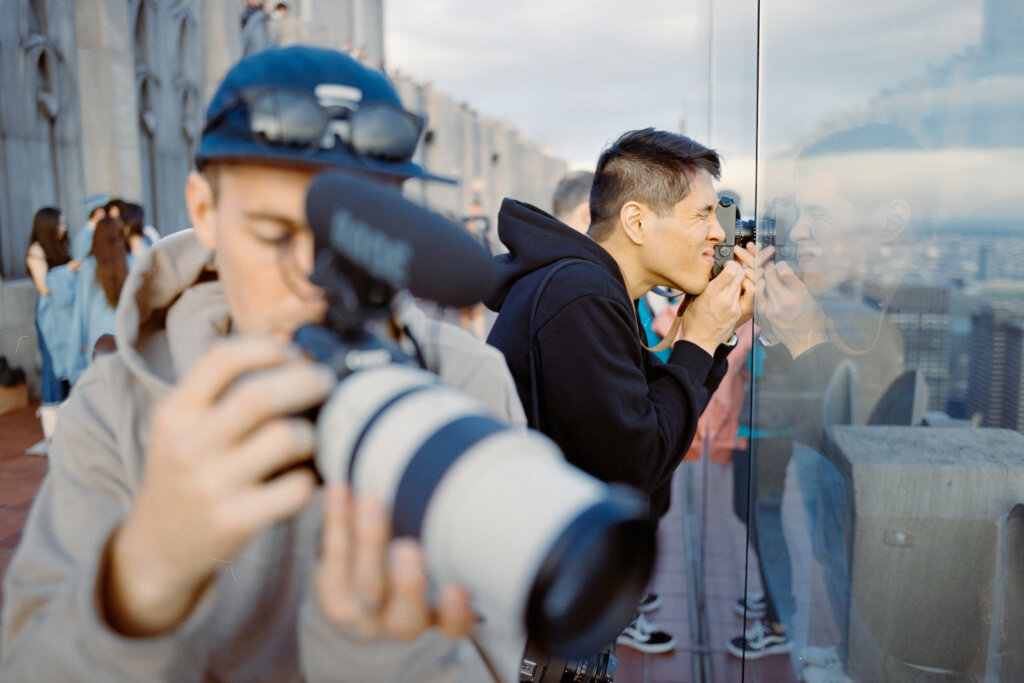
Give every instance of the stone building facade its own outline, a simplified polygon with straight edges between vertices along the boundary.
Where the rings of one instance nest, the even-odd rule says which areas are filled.
[[[0,355],[34,375],[39,363],[33,320],[36,294],[23,263],[35,210],[51,204],[64,210],[72,238],[86,221],[84,198],[101,193],[143,203],[148,221],[164,235],[188,227],[183,188],[202,129],[206,105],[225,71],[241,57],[270,45],[302,42],[350,50],[370,66],[383,67],[383,0],[291,0],[289,19],[273,21],[258,13],[244,27],[240,19],[246,0],[0,0],[0,137]],[[431,117],[419,160],[433,171],[459,180],[452,186],[410,184],[409,194],[456,218],[474,210],[488,216],[492,227],[502,197],[509,195],[544,206],[566,165],[522,138],[511,125],[482,117],[452,98],[400,77],[396,83],[407,107]]]

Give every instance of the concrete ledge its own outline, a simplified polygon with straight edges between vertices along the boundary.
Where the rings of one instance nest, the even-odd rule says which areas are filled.
[[[0,280],[0,355],[6,356],[9,364],[21,368],[26,372],[30,395],[36,399],[39,395],[39,379],[41,359],[39,353],[34,321],[37,292],[31,280],[27,278],[10,280]]]
[[[1022,595],[1022,572],[1016,570],[1015,548],[1024,547],[1024,524],[1014,523],[1016,506],[1024,502],[1024,435],[1003,429],[932,429],[924,427],[841,427],[826,428],[824,454],[843,474],[847,487],[846,536],[850,575],[848,674],[856,681],[912,681],[924,671],[941,672],[952,680],[988,680],[984,676],[1018,665],[1021,621],[992,606],[1002,604],[1006,595]]]

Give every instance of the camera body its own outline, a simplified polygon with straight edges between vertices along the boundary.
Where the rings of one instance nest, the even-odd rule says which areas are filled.
[[[713,277],[718,275],[726,263],[733,260],[735,248],[744,248],[752,242],[762,247],[775,246],[775,260],[791,260],[794,255],[794,248],[786,243],[786,237],[795,220],[795,211],[791,197],[779,197],[768,204],[759,227],[754,219],[742,220],[737,203],[732,197],[722,195],[716,210],[716,218],[726,234],[725,240],[715,246]]]
[[[529,644],[520,667],[520,683],[612,683],[617,669],[617,658],[614,651],[614,644],[607,645],[598,652],[590,656],[577,658],[550,657]]]
[[[480,301],[492,285],[492,259],[470,235],[448,220],[408,201],[393,189],[340,173],[321,173],[307,194],[307,217],[314,234],[315,254],[311,282],[323,288],[327,306],[324,324],[303,327],[294,340],[319,361],[333,368],[340,381],[317,415],[316,470],[325,482],[347,482],[355,493],[374,495],[390,510],[394,535],[419,539],[430,578],[437,584],[456,583],[469,589],[477,613],[486,621],[524,632],[541,651],[563,658],[589,657],[615,638],[631,619],[654,565],[654,532],[646,496],[625,486],[606,484],[567,464],[554,443],[539,433],[502,424],[471,397],[443,385],[391,339],[392,299],[402,289],[445,305],[461,307]]]

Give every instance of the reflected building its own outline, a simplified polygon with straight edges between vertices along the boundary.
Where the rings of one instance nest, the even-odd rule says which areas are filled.
[[[967,399],[967,412],[983,426],[1020,429],[1018,415],[1010,415],[1003,409],[1007,406],[1019,406],[1021,389],[1019,328],[1024,319],[1024,305],[999,303],[986,306],[972,316],[972,332],[969,348],[969,373]],[[1016,367],[1017,377],[1013,378],[1008,371]],[[1017,357],[1011,361],[1010,354],[1016,348]]]
[[[923,374],[928,390],[928,409],[946,412],[949,395],[950,373],[950,290],[944,287],[904,283],[890,295],[887,318],[900,331],[903,341],[905,370],[916,369]],[[864,289],[868,299],[878,305],[887,300],[886,292],[880,287],[868,284]]]
[[[1003,426],[1024,433],[1024,318],[1007,322],[1006,336],[1005,361],[1006,374],[1004,384],[1002,411]]]

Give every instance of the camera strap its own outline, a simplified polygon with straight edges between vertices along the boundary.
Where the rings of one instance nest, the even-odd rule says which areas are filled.
[[[680,303],[675,317],[669,329],[660,342],[653,347],[649,347],[642,343],[641,346],[648,351],[656,353],[664,350],[670,347],[675,341],[682,324],[682,318],[687,306],[688,299],[684,298]]]
[[[575,264],[588,264],[586,260],[578,258],[568,258],[560,261],[546,274],[535,292],[530,310],[528,326],[528,361],[530,381],[530,397],[531,405],[529,425],[532,429],[540,430],[540,414],[538,396],[538,376],[539,372],[534,347],[536,331],[535,326],[535,318],[541,296],[553,276],[565,267]]]

